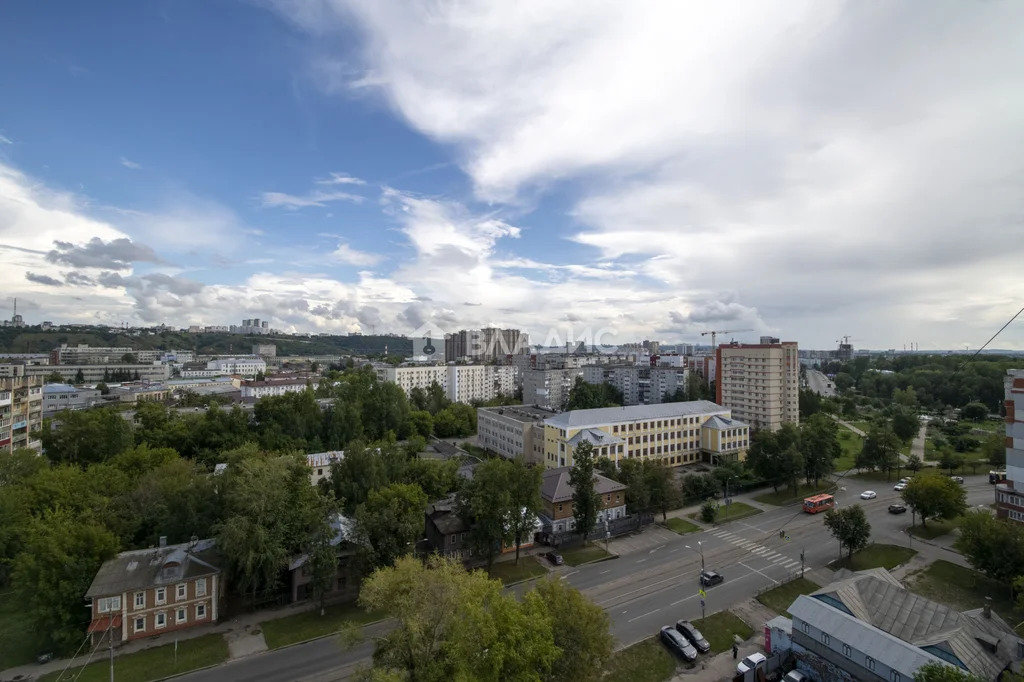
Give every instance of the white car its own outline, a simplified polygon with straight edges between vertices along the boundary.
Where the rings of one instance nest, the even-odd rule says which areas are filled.
[[[861,493],[860,498],[866,500],[875,499],[877,496],[875,492],[870,490]]]
[[[809,682],[809,678],[803,673],[797,670],[793,670],[786,674],[787,675],[783,678],[783,682]]]
[[[766,662],[766,657],[760,653],[753,653],[742,660],[737,666],[737,674],[741,675],[760,666],[764,666]]]
[[[905,489],[906,489],[907,485],[906,483],[900,482],[895,485],[894,488],[895,491],[901,491]]]

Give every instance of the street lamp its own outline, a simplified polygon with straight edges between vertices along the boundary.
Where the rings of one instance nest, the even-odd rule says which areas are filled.
[[[705,565],[702,545],[701,541],[697,541],[698,549],[695,549],[687,544],[685,548],[690,549],[700,555],[701,559],[701,576],[699,582],[699,590],[701,610],[701,614],[702,621],[705,617],[705,601],[704,596],[705,596],[703,588],[704,587],[703,578],[705,571]]]
[[[690,549],[695,552],[699,554],[701,558],[701,574],[703,575],[705,571],[705,566],[704,557],[702,549],[702,541],[696,541],[699,549],[695,549],[687,544],[684,548]]]
[[[731,505],[731,501],[729,495],[729,481],[738,478],[738,476],[732,475],[727,478],[725,482],[725,499],[726,511],[725,518],[728,518],[729,508]]]

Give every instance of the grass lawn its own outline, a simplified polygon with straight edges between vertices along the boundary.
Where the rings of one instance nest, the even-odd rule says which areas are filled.
[[[259,623],[268,647],[273,649],[337,632],[346,623],[361,625],[379,620],[384,616],[379,613],[370,613],[352,603],[329,605],[322,617],[317,609]]]
[[[21,609],[13,592],[0,593],[0,671],[9,668],[33,662],[36,654],[41,653],[38,647],[35,635],[31,628],[25,627],[25,620],[20,614]]]
[[[775,505],[783,505],[800,501],[807,497],[820,493],[831,492],[835,489],[835,485],[830,481],[822,480],[817,487],[812,484],[801,484],[798,488],[798,492],[794,495],[791,487],[780,488],[779,492],[767,492],[754,497],[754,500],[761,503]]]
[[[518,566],[514,561],[504,561],[494,564],[491,570],[490,577],[499,579],[505,584],[523,581],[547,574],[547,569],[535,558],[528,555],[521,555]]]
[[[926,527],[923,526],[919,523],[913,527],[912,532],[914,537],[926,539],[932,539],[949,533],[960,524],[962,517],[958,517],[954,519],[945,521],[930,521]]]
[[[762,513],[762,510],[741,502],[734,502],[727,508],[723,503],[719,507],[715,523],[720,524],[744,518]],[[699,511],[689,515],[689,518],[697,520],[701,519],[701,515]]]
[[[700,527],[681,518],[670,518],[660,524],[661,525],[677,533],[684,534],[700,531]]]
[[[844,419],[847,423],[860,430],[866,433],[870,430],[871,422],[864,420],[848,420]]]
[[[854,553],[851,560],[844,555],[844,557],[829,564],[832,569],[846,568],[856,571],[879,567],[890,569],[905,563],[918,553],[914,550],[900,546],[884,544],[872,544],[864,549]]]
[[[734,641],[734,635],[738,635],[744,641],[753,635],[753,629],[738,617],[729,611],[720,611],[702,619],[697,619],[692,621],[705,637],[711,646],[711,653],[715,654],[730,650]]]
[[[818,589],[819,585],[805,578],[798,578],[761,594],[757,599],[767,607],[786,617],[791,617],[787,609],[799,595],[808,594]]]
[[[120,682],[146,682],[220,663],[228,658],[228,646],[222,634],[214,633],[195,638],[180,641],[177,648],[177,662],[175,666],[175,647],[173,643],[129,654],[117,656],[114,661],[115,678]],[[68,669],[61,680],[75,679],[81,682],[106,682],[110,676],[109,661],[105,658],[85,667]],[[40,677],[40,682],[53,682],[60,675],[59,671]]]
[[[596,545],[585,546],[577,547],[561,552],[564,562],[570,566],[577,566],[581,564],[602,559],[611,555],[601,547]]]
[[[603,682],[663,682],[673,676],[677,667],[677,660],[660,641],[657,636],[642,641],[618,652],[613,655],[607,666]]]
[[[839,435],[839,441],[842,449],[842,453],[834,462],[834,470],[837,472],[844,472],[854,467],[857,454],[861,451],[862,445],[862,438],[845,427],[840,426]]]
[[[986,602],[986,597],[991,597],[991,607],[1012,626],[1024,620],[1024,612],[1017,608],[1011,600],[1009,587],[991,579],[976,571],[944,560],[938,560],[915,574],[910,582],[910,589],[921,595],[960,610],[966,610],[982,607]]]

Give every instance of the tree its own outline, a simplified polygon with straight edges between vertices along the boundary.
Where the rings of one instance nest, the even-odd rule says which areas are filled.
[[[41,434],[44,449],[48,457],[53,461],[75,463],[81,465],[93,462],[102,462],[134,444],[131,424],[116,411],[111,409],[93,409],[95,410],[65,411],[59,415],[60,425],[57,429],[51,421],[45,421]]]
[[[53,383],[64,383],[64,378],[62,374],[58,371],[54,370],[46,375],[44,383],[48,384]]]
[[[1018,524],[996,519],[985,511],[973,511],[964,515],[960,525],[960,536],[954,545],[968,560],[972,566],[994,580],[1006,585],[1011,585],[1018,576],[1024,575],[1024,527]]]
[[[895,465],[901,443],[895,434],[884,426],[879,424],[873,424],[869,429],[856,463],[856,467],[889,471]]]
[[[956,452],[945,447],[940,453],[939,462],[941,468],[947,469],[950,475],[952,475],[953,471],[960,468],[963,463],[963,457]]]
[[[507,482],[510,508],[508,513],[507,530],[507,538],[516,544],[516,563],[518,564],[521,544],[527,539],[532,537],[535,527],[537,516],[543,507],[540,491],[543,472],[541,468],[528,466],[520,457],[507,465],[508,477]]]
[[[788,481],[788,473],[782,462],[782,453],[775,433],[766,429],[756,431],[752,436],[747,456],[747,465],[758,476],[774,487],[774,492],[778,493],[779,485]]]
[[[673,474],[671,469],[657,461],[645,459],[642,463],[644,474],[644,483],[647,489],[651,506],[661,512],[663,516],[663,521],[667,520],[667,511],[676,507],[679,501],[679,494],[672,482]]]
[[[427,503],[426,494],[415,484],[394,483],[386,487],[370,491],[365,502],[357,508],[355,515],[357,537],[372,567],[390,566],[400,557],[413,552],[416,541],[423,536],[424,520],[423,511]]]
[[[824,520],[825,526],[848,552],[848,557],[852,557],[852,553],[865,547],[870,537],[871,527],[861,506],[857,504],[843,509],[831,509],[826,512]]]
[[[902,499],[921,517],[922,526],[926,527],[926,519],[931,518],[939,520],[955,518],[966,511],[966,490],[954,480],[943,476],[932,474],[914,476],[901,493]]]
[[[914,672],[913,678],[913,682],[984,682],[984,678],[979,677],[955,666],[937,662],[931,662],[923,665]]]
[[[539,581],[531,592],[536,594],[553,624],[554,645],[562,652],[543,679],[553,682],[585,682],[600,679],[613,650],[614,639],[610,633],[610,619],[606,612],[588,599],[580,592],[562,580],[549,578]]]
[[[434,421],[432,416],[427,410],[415,410],[410,412],[409,416],[410,428],[413,433],[428,439],[434,432]]]
[[[991,466],[998,468],[1005,467],[1006,461],[1006,442],[1005,435],[1001,432],[996,432],[987,437],[983,442],[981,446],[982,453]]]
[[[131,353],[124,353],[121,358],[121,362],[125,364],[137,364],[137,358],[135,354]]]
[[[73,382],[77,385],[84,384],[85,380],[84,374],[81,368],[76,371]]]
[[[24,534],[24,547],[13,562],[12,584],[19,597],[19,613],[27,620],[26,625],[47,639],[46,644],[56,647],[60,652],[71,653],[81,641],[89,615],[83,604],[82,598],[103,562],[113,557],[118,548],[114,535],[92,520],[82,518],[69,510],[52,510],[30,520]]]
[[[457,489],[461,480],[458,474],[459,463],[457,459],[440,460],[413,458],[408,461],[403,478],[408,482],[417,484],[423,491],[429,501],[444,497]]]
[[[908,386],[905,390],[897,388],[893,390],[892,397],[892,402],[897,405],[908,408],[916,413],[919,404],[916,393],[913,386]]]
[[[101,382],[96,385],[96,389],[99,390],[101,395],[109,395],[110,390],[106,383]]]
[[[921,426],[921,423],[915,411],[907,407],[895,407],[890,410],[892,430],[900,440],[906,443],[910,442],[918,433]]]
[[[801,454],[803,455],[805,476],[809,481],[813,479],[816,487],[820,478],[828,476],[834,469],[834,462],[842,453],[842,449],[839,439],[837,422],[823,414],[815,414],[801,424],[799,439]]]
[[[337,549],[333,543],[337,532],[329,521],[336,513],[334,502],[320,497],[322,507],[317,516],[320,521],[314,529],[307,552],[307,559],[310,578],[309,584],[313,597],[319,604],[320,616],[324,616],[326,596],[331,590],[336,577],[339,562]]]
[[[581,377],[577,377],[573,386],[570,390],[565,410],[588,409],[606,407],[620,406],[623,401],[622,393],[606,382],[599,384],[592,384],[584,381]]]
[[[801,419],[806,419],[822,410],[822,398],[812,390],[801,388],[798,395],[798,406]]]
[[[478,571],[469,573],[457,562],[433,556],[424,563],[409,557],[398,560],[394,566],[378,569],[365,581],[359,597],[359,604],[368,610],[384,612],[395,621],[395,627],[377,639],[373,656],[375,670],[404,673],[405,679],[418,682],[438,682],[452,680],[480,680],[485,682],[543,679],[560,653],[554,642],[553,623],[541,598],[529,592],[521,603],[503,590],[501,583]]]
[[[575,525],[575,531],[582,536],[585,543],[587,537],[593,530],[596,525],[601,503],[600,495],[596,491],[594,485],[595,474],[594,469],[593,446],[589,441],[583,440],[576,447],[573,454],[573,464],[571,468],[569,478],[573,491],[573,510]]]
[[[484,461],[476,468],[472,479],[465,484],[459,496],[459,513],[465,519],[472,521],[469,536],[469,542],[475,554],[484,558],[489,572],[494,558],[500,550],[502,544],[509,535],[508,524],[513,508],[509,484],[510,462],[502,458],[495,458]]]
[[[700,512],[702,520],[706,523],[714,523],[717,516],[718,509],[716,504],[713,499],[709,498],[704,501],[705,502],[701,505]]]
[[[989,413],[988,407],[983,402],[974,401],[968,403],[961,408],[960,412],[961,418],[969,421],[978,422],[984,421],[987,417]]]
[[[916,454],[911,454],[907,461],[906,468],[911,471],[915,473],[919,472],[922,468],[923,464],[920,457]]]

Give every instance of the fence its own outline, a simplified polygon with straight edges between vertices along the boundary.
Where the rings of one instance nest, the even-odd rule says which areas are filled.
[[[606,531],[612,538],[637,531],[654,521],[654,515],[640,515],[636,514],[608,521],[607,530],[604,524],[599,524],[592,532],[587,535],[587,540],[602,540],[606,538]],[[542,543],[557,547],[568,546],[583,543],[580,535],[572,531],[566,531],[559,533],[543,533]]]

